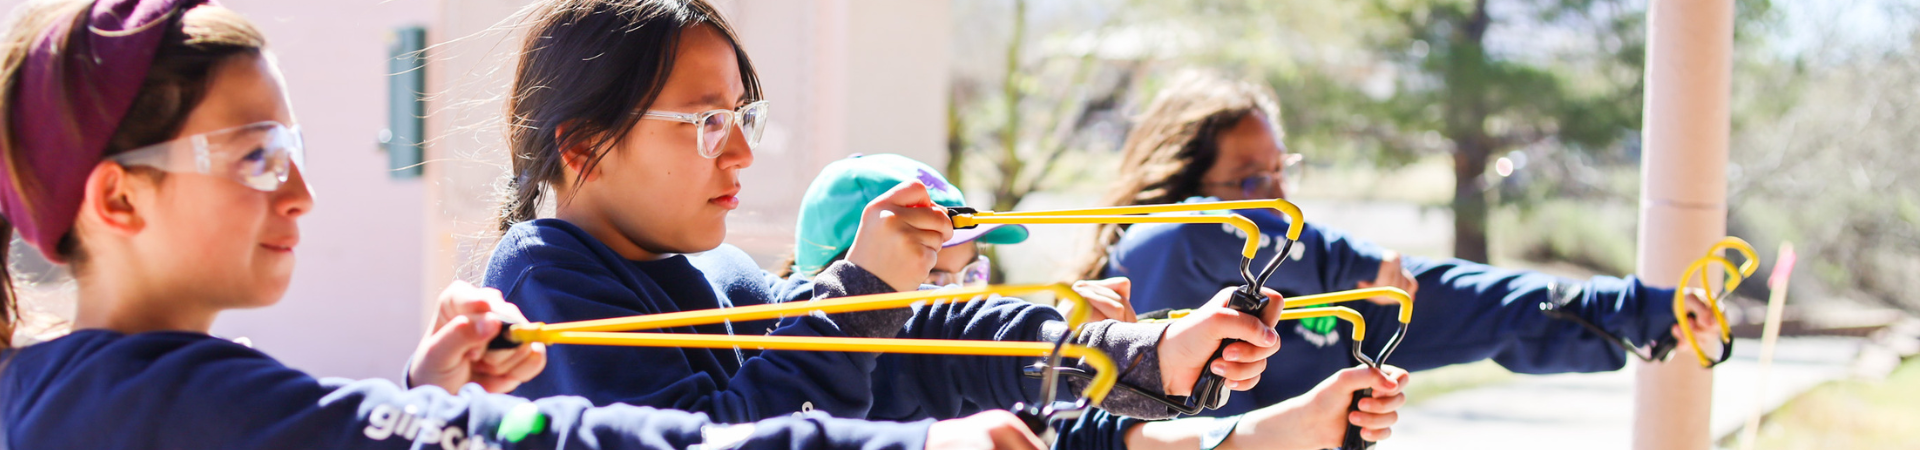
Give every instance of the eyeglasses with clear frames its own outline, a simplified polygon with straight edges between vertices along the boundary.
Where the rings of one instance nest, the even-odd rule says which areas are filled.
[[[736,124],[739,127],[750,149],[757,148],[765,129],[770,102],[763,100],[749,103],[735,110],[718,109],[697,113],[686,113],[650,110],[643,114],[643,119],[673,121],[697,125],[696,148],[701,156],[710,159],[719,157],[725,141]]]
[[[1202,186],[1215,187],[1239,188],[1245,198],[1253,198],[1265,196],[1261,189],[1270,184],[1276,175],[1287,185],[1283,188],[1289,192],[1296,191],[1299,183],[1303,176],[1304,166],[1300,164],[1304,158],[1303,154],[1297,153],[1288,153],[1282,156],[1281,169],[1277,171],[1259,173],[1239,179],[1218,181],[1202,181]]]
[[[248,187],[265,192],[275,192],[286,182],[295,166],[304,170],[304,146],[299,127],[267,121],[188,136],[116,154],[107,158],[123,166],[149,167],[176,173],[198,173],[228,178]]]
[[[963,287],[973,287],[986,286],[989,282],[991,270],[991,263],[988,257],[983,255],[977,256],[974,261],[965,266],[958,273],[935,269],[927,277],[927,284],[938,286],[957,285]]]

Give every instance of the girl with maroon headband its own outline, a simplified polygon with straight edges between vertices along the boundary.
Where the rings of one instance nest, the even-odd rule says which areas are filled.
[[[303,177],[303,146],[276,67],[255,27],[230,10],[197,0],[61,0],[30,3],[16,11],[0,53],[0,218],[0,234],[17,227],[22,238],[50,260],[69,266],[79,287],[74,332],[23,348],[5,340],[19,319],[9,276],[0,278],[0,449],[243,448],[392,448],[487,449],[510,448],[818,448],[917,449],[933,438],[968,448],[1032,448],[1036,440],[1007,412],[944,422],[880,423],[801,415],[738,425],[713,425],[704,415],[626,406],[596,408],[582,398],[525,399],[485,392],[510,390],[543,368],[543,354],[531,347],[491,353],[483,350],[511,309],[489,313],[499,293],[457,284],[444,294],[434,331],[419,344],[406,389],[384,380],[318,380],[243,345],[206,334],[219,311],[273,305],[287,289],[299,236],[297,219],[315,206]]]

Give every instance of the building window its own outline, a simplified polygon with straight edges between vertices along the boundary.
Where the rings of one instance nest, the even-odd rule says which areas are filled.
[[[389,39],[389,125],[378,137],[388,155],[391,176],[398,179],[419,178],[422,174],[422,163],[424,155],[425,113],[425,48],[426,34],[424,27],[410,26],[396,29]]]

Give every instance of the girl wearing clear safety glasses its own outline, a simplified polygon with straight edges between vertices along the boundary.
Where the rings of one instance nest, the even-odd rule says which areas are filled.
[[[753,66],[726,21],[704,1],[558,0],[533,7],[507,107],[513,170],[500,225],[503,234],[488,263],[485,280],[536,322],[560,322],[919,289],[954,230],[923,180],[888,186],[860,209],[857,221],[843,225],[851,236],[844,260],[824,268],[812,279],[784,279],[762,270],[739,249],[723,245],[727,214],[735,208],[768,112]],[[972,411],[1004,408],[1039,396],[1038,382],[1023,378],[1020,358],[704,349],[556,346],[548,370],[515,391],[527,395],[581,395],[601,404],[614,402],[698,411],[723,421],[747,421],[813,410],[840,416],[895,420],[961,417]],[[1250,388],[1272,349],[1274,317],[1252,317],[1216,306],[1172,324],[1095,323],[1080,331],[1083,339],[1122,361],[1152,361],[1134,366],[1120,380],[1148,392],[1184,396],[1204,369],[1223,374],[1238,389]],[[1032,341],[1065,333],[1059,311],[1013,299],[901,309],[665,330],[679,332]],[[1012,435],[996,442],[1032,444],[1031,437],[1009,412],[994,412],[932,427],[929,445]],[[1172,415],[1163,405],[1129,394],[1116,394],[1103,405],[1113,411],[1153,418]],[[1209,367],[1205,359],[1227,339],[1238,339],[1226,359]],[[554,218],[535,218],[543,203],[553,205]]]

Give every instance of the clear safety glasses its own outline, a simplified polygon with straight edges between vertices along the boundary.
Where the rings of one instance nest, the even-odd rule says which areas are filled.
[[[927,284],[938,286],[957,285],[963,287],[979,287],[988,285],[991,271],[991,262],[989,258],[983,255],[977,256],[974,261],[965,266],[958,272],[950,272],[936,268],[928,275]]]
[[[684,113],[664,111],[648,111],[643,114],[643,119],[674,121],[692,124],[698,127],[696,135],[696,148],[701,156],[711,159],[718,157],[732,128],[737,125],[746,139],[749,148],[757,148],[765,128],[769,109],[768,101],[763,100],[751,103],[734,110],[717,109],[698,113]]]
[[[178,173],[197,173],[225,177],[251,188],[266,192],[276,191],[287,181],[294,166],[304,168],[304,152],[299,127],[268,121],[189,136],[120,153],[107,158],[123,166],[142,166]]]

